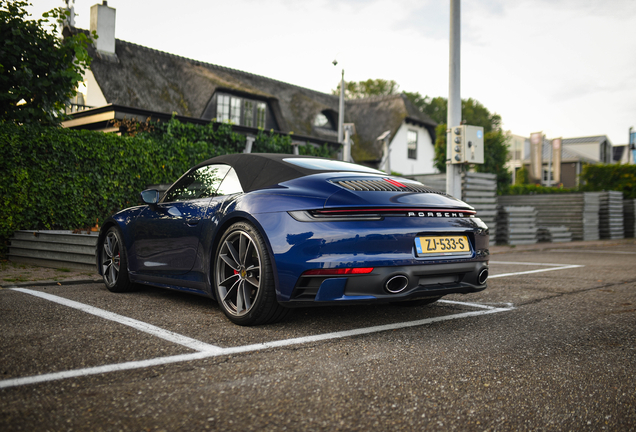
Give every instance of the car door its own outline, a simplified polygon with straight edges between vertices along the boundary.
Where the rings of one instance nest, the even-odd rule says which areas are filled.
[[[202,221],[206,217],[210,204],[222,180],[230,169],[229,165],[215,164],[201,167],[182,176],[166,193],[159,204],[146,207],[140,214],[134,223],[133,236],[133,246],[131,256],[131,269],[139,273],[155,275],[176,275],[186,273],[193,268],[198,250]]]

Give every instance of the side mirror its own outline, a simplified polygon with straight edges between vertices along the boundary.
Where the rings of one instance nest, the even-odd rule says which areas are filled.
[[[144,203],[152,206],[158,204],[160,198],[160,194],[157,190],[153,189],[148,189],[150,190],[145,190],[141,192],[141,199]]]

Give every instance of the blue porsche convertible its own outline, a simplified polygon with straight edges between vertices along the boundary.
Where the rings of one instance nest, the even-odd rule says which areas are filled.
[[[472,207],[446,194],[414,181],[396,177],[359,165],[321,158],[274,154],[232,154],[212,158],[190,169],[163,194],[155,190],[141,191],[143,205],[119,211],[102,224],[97,247],[97,266],[107,288],[114,292],[126,292],[141,284],[186,291],[214,298],[231,321],[242,326],[278,322],[292,307],[322,305],[391,302],[407,305],[432,303],[447,294],[476,292],[485,289],[488,275],[489,232]]]

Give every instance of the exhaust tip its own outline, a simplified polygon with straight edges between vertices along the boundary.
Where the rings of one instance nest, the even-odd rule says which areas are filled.
[[[405,275],[396,275],[387,280],[385,284],[385,288],[388,292],[393,293],[397,293],[401,292],[407,288],[409,280]]]
[[[478,280],[479,284],[484,284],[486,281],[488,277],[488,270],[487,268],[481,270],[478,276]]]

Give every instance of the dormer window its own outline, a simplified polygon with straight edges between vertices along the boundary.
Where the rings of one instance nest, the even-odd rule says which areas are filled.
[[[266,122],[267,103],[260,101],[252,100],[227,94],[217,94],[217,113],[216,117],[218,122],[229,122],[233,124],[256,128],[265,128]]]
[[[317,127],[322,127],[329,126],[329,121],[327,117],[322,113],[320,113],[315,117],[313,125]]]
[[[334,129],[332,122],[329,116],[324,112],[319,112],[315,117],[313,122],[313,126],[316,127],[330,129]]]

